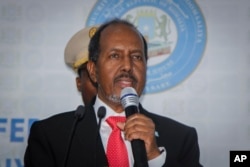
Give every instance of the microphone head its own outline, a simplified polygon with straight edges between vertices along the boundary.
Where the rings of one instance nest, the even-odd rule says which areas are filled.
[[[124,109],[129,106],[134,106],[138,107],[139,103],[139,99],[137,94],[134,88],[130,87],[124,87],[126,88],[122,89],[120,97],[121,102]]]
[[[75,116],[78,120],[82,119],[85,114],[85,110],[83,106],[81,105],[79,105],[75,112]]]
[[[98,110],[97,115],[99,119],[101,119],[105,117],[106,113],[106,108],[103,106],[101,106]]]

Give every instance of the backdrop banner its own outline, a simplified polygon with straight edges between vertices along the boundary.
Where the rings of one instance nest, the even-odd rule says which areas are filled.
[[[0,115],[0,167],[24,167],[23,159],[30,128],[33,122],[63,112],[74,110],[82,103],[81,95],[77,90],[75,83],[76,74],[64,64],[64,50],[69,39],[77,32],[84,27],[102,23],[115,17],[126,19],[135,24],[145,37],[149,45],[148,55],[149,55],[146,86],[140,101],[148,111],[172,118],[197,129],[201,155],[201,163],[207,167],[228,167],[230,163],[230,151],[232,156],[235,151],[250,151],[250,35],[250,0],[211,0],[207,1],[201,0],[128,0],[124,1],[110,0],[89,1],[85,0],[62,1],[58,0],[51,1],[47,0],[42,1],[26,0],[1,0],[0,5]]]

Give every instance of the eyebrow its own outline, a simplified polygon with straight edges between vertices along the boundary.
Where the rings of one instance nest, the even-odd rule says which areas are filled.
[[[145,50],[137,49],[132,49],[134,50],[129,50],[129,53],[138,53],[138,52],[142,54],[143,54],[143,51]],[[122,51],[122,49],[116,48],[112,48],[108,51]]]

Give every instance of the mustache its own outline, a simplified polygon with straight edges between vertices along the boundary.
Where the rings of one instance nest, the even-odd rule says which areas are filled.
[[[115,76],[115,81],[120,80],[122,78],[128,78],[132,80],[133,82],[137,82],[137,80],[135,76],[129,73],[123,73],[121,74],[116,77]]]

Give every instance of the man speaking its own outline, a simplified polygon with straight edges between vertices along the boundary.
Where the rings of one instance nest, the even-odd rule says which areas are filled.
[[[74,112],[63,113],[41,121],[34,123],[31,129],[25,156],[25,167],[59,167],[63,166],[76,167],[106,166],[115,167],[130,167],[142,165],[153,167],[176,167],[180,166],[185,167],[197,167],[201,166],[199,162],[199,148],[197,134],[194,128],[187,126],[165,117],[163,117],[147,111],[138,103],[138,111],[126,116],[124,107],[120,101],[122,89],[132,88],[133,92],[128,94],[135,94],[141,97],[146,81],[147,59],[147,43],[141,34],[133,25],[126,21],[116,19],[108,22],[100,26],[90,41],[89,48],[89,60],[87,66],[90,78],[97,86],[97,95],[90,105],[85,106],[85,111],[82,119],[80,119],[75,129],[70,148],[68,152],[67,163],[64,161],[68,136],[70,135],[70,128],[73,121],[74,123]],[[134,141],[140,141],[138,147],[145,151],[139,154],[134,154],[137,148],[133,146]],[[137,158],[141,155],[145,155],[145,158]],[[101,115],[99,111],[104,111]]]

